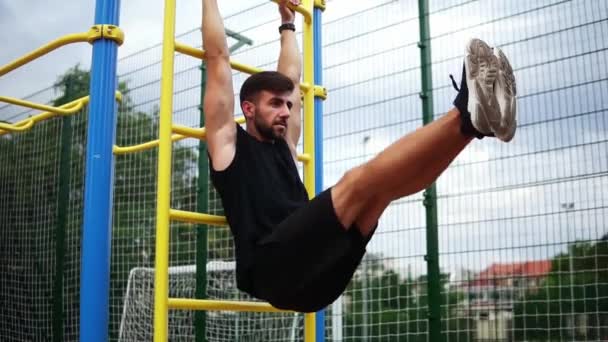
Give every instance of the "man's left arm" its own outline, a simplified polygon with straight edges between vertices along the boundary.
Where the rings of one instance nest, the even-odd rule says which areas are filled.
[[[295,31],[287,28],[281,31],[281,46],[277,70],[279,72],[291,79],[294,84],[294,90],[290,98],[293,105],[290,111],[286,136],[286,140],[296,160],[296,149],[301,133],[301,107],[300,82],[302,70],[302,62]],[[300,5],[300,0],[283,0],[279,5],[279,11],[281,15],[281,24],[293,24],[295,19],[295,12],[286,6],[288,3],[294,6]]]

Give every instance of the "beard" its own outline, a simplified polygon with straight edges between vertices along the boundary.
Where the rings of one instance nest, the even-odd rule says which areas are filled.
[[[270,140],[283,139],[286,131],[286,122],[285,125],[285,129],[279,132],[274,129],[274,123],[270,125],[265,124],[261,119],[261,115],[258,115],[257,110],[254,117],[254,124],[258,133],[265,139]]]

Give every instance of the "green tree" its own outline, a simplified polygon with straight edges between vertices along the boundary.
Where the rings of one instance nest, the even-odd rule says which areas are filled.
[[[79,299],[80,249],[85,171],[86,137],[88,111],[87,107],[68,117],[41,122],[28,132],[0,136],[0,184],[2,191],[0,210],[3,260],[12,260],[1,268],[3,276],[15,278],[27,276],[37,279],[20,286],[20,294],[16,298],[32,298],[31,305],[14,302],[14,298],[0,298],[6,309],[29,307],[22,315],[47,320],[49,324],[29,324],[22,334],[32,340],[50,340],[50,317],[54,271],[53,263],[49,259],[48,253],[53,250],[57,211],[62,122],[69,120],[72,128],[71,147],[68,237],[65,268],[64,294],[66,321],[78,321]],[[130,270],[135,267],[154,267],[156,195],[157,149],[115,157],[114,172],[114,207],[113,214],[110,297],[110,323],[111,339],[115,339],[121,317],[123,299]],[[121,146],[134,145],[157,139],[158,133],[158,108],[140,110],[132,97],[128,82],[118,83],[118,89],[122,94],[122,101],[118,106],[116,133],[116,143]],[[194,211],[196,207],[197,151],[181,143],[173,143],[172,208]],[[58,77],[54,87],[59,96],[50,102],[53,106],[59,106],[89,94],[90,73],[77,65]],[[171,265],[194,264],[196,234],[189,224],[173,223],[171,229]],[[65,324],[65,339],[75,339],[78,335],[78,325]],[[17,324],[21,319],[15,314],[15,322],[0,322],[0,328]],[[46,308],[39,303],[48,303]]]
[[[113,214],[110,297],[111,311],[110,324],[111,338],[115,338],[119,327],[123,300],[130,270],[136,267],[154,267],[155,251],[156,184],[157,164],[157,149],[115,156],[114,173],[114,207]],[[116,129],[116,144],[120,146],[130,146],[154,140],[158,138],[158,108],[155,107],[148,112],[139,110],[130,94],[130,90],[126,81],[118,82],[118,91],[122,93],[122,100],[118,106]],[[174,144],[173,152],[172,179],[172,207],[184,210],[194,211],[196,203],[195,193],[196,175],[195,169],[197,154],[193,149],[179,144]],[[87,95],[89,91],[90,73],[76,65],[59,78],[55,86],[63,94],[52,103],[57,106]],[[194,259],[196,237],[192,228],[186,224],[178,223],[171,226],[171,260],[173,265],[192,264]],[[81,116],[76,119],[73,142],[73,169],[78,171],[73,176],[72,195],[78,197],[75,202],[82,203],[84,175],[84,158],[86,139],[86,117]],[[79,221],[75,226],[79,228],[83,222]]]
[[[0,270],[3,280],[0,293],[0,336],[18,336],[22,339],[33,340],[50,340],[52,336],[52,293],[55,271],[52,256],[54,250],[53,239],[57,210],[58,171],[60,122],[55,120],[41,123],[27,132],[0,135],[0,257],[3,261],[0,265]],[[19,312],[14,312],[17,307]]]
[[[348,305],[345,309],[345,341],[356,342],[361,341],[378,342],[402,340],[426,342],[428,338],[428,301],[426,288],[427,280],[425,275],[415,278],[410,275],[404,277],[390,268],[386,267],[380,255],[368,255],[348,287],[346,293]],[[468,331],[461,328],[467,326],[466,319],[457,317],[453,309],[462,298],[461,294],[448,291],[443,297],[442,308],[446,308],[443,312],[442,321],[444,325],[444,331],[449,330],[445,337],[449,340],[469,341]],[[441,288],[446,289],[449,278],[449,274],[441,274]]]
[[[530,288],[514,307],[514,317],[515,337],[519,340],[525,338],[529,340],[548,341],[563,338],[570,340],[608,340],[608,330],[605,325],[608,320],[608,236],[604,236],[601,240],[594,242],[576,242],[571,244],[566,252],[561,253],[553,258],[551,271],[544,282],[541,288]]]

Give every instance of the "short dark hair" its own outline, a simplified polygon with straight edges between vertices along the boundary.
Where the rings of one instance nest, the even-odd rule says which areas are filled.
[[[264,71],[253,75],[246,79],[241,88],[240,93],[240,101],[241,105],[245,101],[255,102],[258,94],[262,91],[268,91],[274,93],[281,93],[293,91],[295,87],[294,83],[286,76],[276,71]]]

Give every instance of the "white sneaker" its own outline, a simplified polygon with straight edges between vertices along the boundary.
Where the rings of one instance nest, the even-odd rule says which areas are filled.
[[[494,91],[499,105],[501,116],[500,127],[493,130],[497,138],[503,141],[507,142],[511,140],[515,133],[517,125],[516,118],[516,83],[512,67],[506,56],[499,48],[494,48],[494,55],[498,61],[498,75],[496,85]]]
[[[499,105],[494,91],[494,87],[498,74],[498,59],[494,54],[492,48],[480,39],[475,38],[470,40],[466,46],[465,57],[466,82],[469,94],[468,99],[468,110],[471,115],[471,121],[474,127],[481,133],[491,135],[501,128],[501,114]]]

